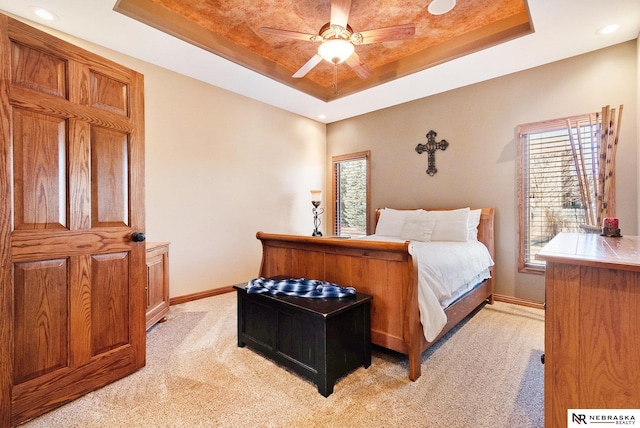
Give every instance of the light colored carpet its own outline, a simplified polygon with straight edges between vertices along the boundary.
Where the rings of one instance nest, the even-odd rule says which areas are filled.
[[[28,428],[77,427],[438,427],[543,427],[543,366],[540,361],[544,340],[544,314],[541,310],[501,303],[485,306],[451,332],[423,355],[421,377],[414,383],[407,378],[407,358],[399,354],[374,347],[371,367],[360,367],[337,382],[333,394],[326,398],[319,394],[315,385],[266,359],[248,347],[237,348],[235,293],[229,293],[172,307],[167,322],[157,325],[148,332],[148,351],[146,367],[128,377],[89,394],[23,425]]]

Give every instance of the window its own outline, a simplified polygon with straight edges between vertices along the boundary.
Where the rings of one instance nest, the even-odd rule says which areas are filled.
[[[333,232],[337,235],[362,236],[369,234],[369,206],[370,194],[369,163],[370,151],[332,157],[333,171],[334,217]]]
[[[518,196],[519,214],[519,254],[518,267],[521,272],[544,272],[545,262],[534,259],[537,252],[556,235],[560,232],[582,232],[582,226],[598,224],[594,218],[596,203],[595,185],[599,180],[599,128],[595,115],[585,115],[518,126],[519,142],[518,148],[519,168]],[[570,139],[569,129],[572,133]]]

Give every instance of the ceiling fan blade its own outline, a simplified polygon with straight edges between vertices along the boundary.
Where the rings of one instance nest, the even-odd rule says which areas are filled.
[[[371,70],[365,63],[361,61],[358,55],[354,52],[350,57],[348,57],[345,61],[361,79],[367,79],[371,74]]]
[[[351,7],[351,0],[331,0],[331,12],[330,25],[338,25],[343,28],[347,28],[347,24],[350,11]]]
[[[291,77],[296,78],[302,78],[318,64],[322,61],[322,57],[320,55],[316,54],[310,59]]]
[[[363,31],[358,33],[354,33],[351,37],[351,42],[357,45],[375,43],[413,38],[415,34],[415,24],[403,24],[395,26]]]
[[[298,32],[273,28],[265,27],[261,27],[259,31],[263,33],[276,35],[290,38],[299,40],[310,41],[322,41],[322,37],[318,35],[309,34]]]

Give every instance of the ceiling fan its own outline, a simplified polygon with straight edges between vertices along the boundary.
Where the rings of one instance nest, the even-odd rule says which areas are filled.
[[[415,34],[415,24],[406,24],[358,32],[354,32],[348,23],[352,0],[331,0],[331,20],[321,28],[318,34],[309,34],[293,31],[264,27],[260,28],[260,32],[301,40],[319,43],[318,52],[293,74],[293,78],[302,78],[324,59],[334,65],[334,86],[337,86],[336,79],[337,65],[345,61],[361,79],[367,79],[371,74],[371,69],[361,60],[355,51],[354,45],[370,44],[412,38]]]

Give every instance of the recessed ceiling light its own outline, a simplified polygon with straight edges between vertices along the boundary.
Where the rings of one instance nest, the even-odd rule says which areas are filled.
[[[456,0],[433,0],[428,7],[428,12],[433,15],[441,15],[446,13],[450,11],[454,8],[456,4]]]
[[[322,114],[318,115],[318,118],[321,119],[325,119],[326,117],[326,115],[325,114]]]
[[[611,24],[603,27],[597,30],[596,33],[600,35],[604,35],[612,33],[619,29],[619,25],[615,24]]]
[[[35,14],[42,19],[49,21],[54,21],[59,19],[59,17],[53,12],[42,7],[38,6],[30,6],[29,9]]]

